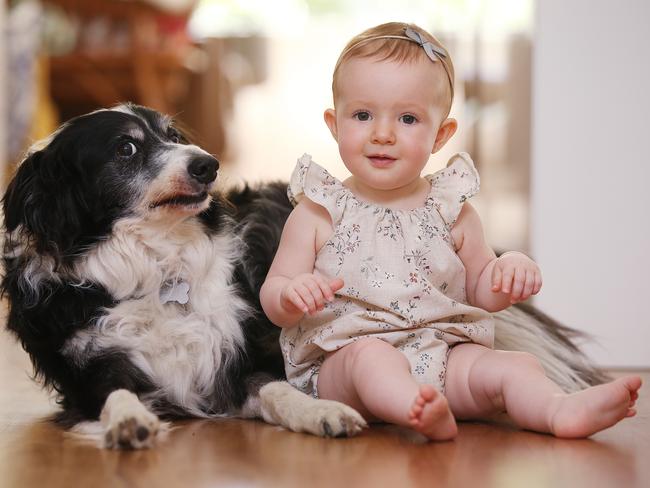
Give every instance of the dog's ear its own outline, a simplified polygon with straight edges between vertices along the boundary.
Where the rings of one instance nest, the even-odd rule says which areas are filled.
[[[3,201],[5,228],[9,235],[17,230],[34,248],[37,253],[51,256],[59,263],[79,245],[79,240],[85,215],[89,212],[83,186],[68,174],[69,170],[61,159],[60,151],[52,150],[49,146],[44,149],[31,153],[19,166],[16,173],[7,188]]]
[[[40,156],[40,152],[35,152],[26,158],[19,166],[16,173],[10,182],[6,190],[3,200],[4,226],[7,232],[10,233],[17,229],[21,224],[25,226],[26,216],[26,210],[30,205],[34,191],[36,173],[34,169]]]

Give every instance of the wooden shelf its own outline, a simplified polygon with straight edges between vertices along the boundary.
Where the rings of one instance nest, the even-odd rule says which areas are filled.
[[[63,103],[72,104],[85,110],[109,106],[125,101],[133,101],[166,113],[175,113],[181,86],[187,85],[191,72],[184,62],[184,56],[190,47],[189,43],[168,43],[159,30],[158,20],[169,15],[144,2],[137,1],[81,0],[45,0],[46,4],[55,5],[79,21],[80,31],[76,49],[64,55],[50,57],[52,97],[59,106]],[[86,29],[93,22],[103,22],[109,32],[105,41],[105,47],[95,47],[104,39],[95,39],[91,46],[84,45]],[[119,48],[109,37],[113,27],[126,38]]]

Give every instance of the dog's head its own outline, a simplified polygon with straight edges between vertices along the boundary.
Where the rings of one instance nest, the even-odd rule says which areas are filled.
[[[175,127],[171,118],[141,106],[126,104],[107,110],[101,110],[75,118],[64,124],[37,149],[32,149],[19,167],[8,187],[3,201],[5,226],[9,240],[16,239],[32,247],[36,253],[53,257],[56,261],[65,260],[110,233],[113,223],[119,218],[131,216],[169,224],[195,215],[210,207],[209,191],[217,175],[218,161],[199,147],[189,144]]]

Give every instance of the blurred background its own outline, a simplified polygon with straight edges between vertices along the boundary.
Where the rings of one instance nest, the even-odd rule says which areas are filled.
[[[14,0],[0,4],[0,161],[4,185],[27,148],[70,117],[128,100],[174,115],[187,127],[195,141],[222,161],[220,186],[288,178],[297,158],[306,151],[340,178],[348,176],[321,115],[331,105],[331,75],[336,59],[349,38],[368,27],[391,20],[413,22],[435,34],[450,50],[456,67],[456,97],[451,115],[459,120],[459,131],[446,148],[429,161],[428,173],[441,168],[454,151],[470,152],[482,176],[482,189],[474,203],[482,217],[488,240],[496,249],[525,251],[540,262],[546,283],[535,303],[550,315],[595,337],[585,348],[596,362],[607,367],[650,367],[650,317],[644,306],[650,289],[650,203],[648,157],[643,142],[650,125],[649,3],[644,0],[621,0],[613,11],[608,0],[347,0]]]

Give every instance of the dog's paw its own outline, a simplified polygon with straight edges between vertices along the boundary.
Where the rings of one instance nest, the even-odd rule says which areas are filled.
[[[104,447],[111,449],[136,449],[151,448],[154,443],[160,429],[161,425],[157,416],[147,411],[143,410],[135,414],[130,414],[123,417],[114,419],[107,427],[104,437]]]
[[[322,400],[316,400],[305,413],[304,424],[301,430],[323,437],[351,437],[357,434],[367,427],[367,423],[359,413],[354,409],[336,401]]]
[[[157,416],[148,410],[146,406],[142,404],[136,395],[123,389],[113,391],[108,397],[100,415],[100,420],[104,430],[104,447],[115,449],[140,449],[152,447],[158,435],[162,433],[166,424],[161,423]]]
[[[281,426],[295,432],[306,432],[322,437],[350,437],[359,433],[363,428],[367,427],[367,423],[357,411],[339,402],[313,398],[299,391],[285,381],[275,381],[267,384],[260,388],[258,397],[249,402],[249,414],[260,416],[267,422]]]

